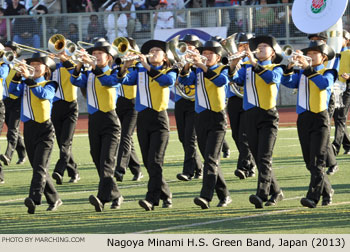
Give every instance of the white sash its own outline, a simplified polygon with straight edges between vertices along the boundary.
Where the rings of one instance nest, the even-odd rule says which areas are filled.
[[[150,108],[152,108],[152,104],[150,94],[149,87],[148,76],[146,72],[138,72],[138,85],[140,101],[140,104]]]
[[[308,78],[304,75],[302,74],[299,82],[298,95],[298,105],[303,108],[307,110],[310,110],[309,101],[309,83]]]
[[[211,110],[210,101],[209,103],[208,95],[206,91],[205,86],[204,75],[202,71],[198,73],[197,74],[197,89],[196,94],[199,107],[200,106],[206,108],[206,109]]]
[[[95,84],[95,75],[92,73],[91,72],[88,76],[87,87],[87,97],[88,105],[89,105],[97,109],[99,109],[98,102],[96,95]]]
[[[30,119],[34,120],[34,117],[31,105],[30,89],[29,88],[27,85],[24,85],[23,100],[23,115]]]
[[[61,83],[60,72],[60,71],[61,70],[57,69],[53,72],[52,76],[52,80],[57,82],[58,83],[58,87],[56,91],[55,96],[56,97],[62,100],[64,100],[64,95]]]
[[[248,67],[246,70],[246,95],[248,103],[252,104],[258,107],[260,106],[256,88],[255,83],[255,74],[252,70],[252,67]]]

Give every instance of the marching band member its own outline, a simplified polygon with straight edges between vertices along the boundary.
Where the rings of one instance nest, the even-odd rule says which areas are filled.
[[[0,82],[1,80],[0,87],[0,134],[1,134],[5,120],[5,105],[4,105],[2,93],[3,93],[3,80],[8,76],[9,72],[9,66],[2,61],[0,63]],[[4,183],[4,177],[3,168],[1,162],[0,163],[0,183]],[[2,44],[0,42],[0,50],[1,48],[3,52],[4,50],[4,48]]]
[[[255,162],[251,152],[249,148],[247,137],[245,130],[246,126],[244,114],[243,103],[243,99],[237,96],[232,88],[230,84],[226,92],[226,96],[228,99],[227,107],[227,111],[229,116],[232,133],[232,137],[234,140],[239,153],[237,165],[237,169],[235,170],[235,174],[238,178],[243,179],[255,176]],[[237,53],[243,53],[249,49],[248,35],[244,33],[238,33],[235,40],[237,47]],[[247,57],[242,59],[242,64],[246,64],[250,62]]]
[[[218,41],[208,41],[199,49],[203,56],[207,58],[206,63],[203,63],[201,58],[197,57],[193,58],[196,71],[190,71],[189,64],[186,64],[180,75],[179,82],[185,85],[191,85],[196,84],[195,99],[195,109],[196,113],[195,122],[195,127],[199,149],[204,159],[203,177],[202,188],[199,197],[194,198],[194,203],[204,209],[209,209],[213,196],[215,190],[220,201],[217,207],[225,207],[232,202],[220,165],[220,155],[225,135],[226,128],[225,95],[225,87],[228,83],[227,70],[225,66],[217,64],[220,62],[223,49]]]
[[[121,124],[121,135],[119,148],[117,156],[117,163],[114,176],[116,177],[116,180],[122,182],[124,176],[128,167],[133,175],[132,181],[138,181],[144,177],[141,171],[141,165],[136,153],[132,137],[135,130],[137,119],[137,112],[135,108],[136,89],[136,85],[122,85],[117,89],[118,97],[116,107],[116,112],[120,120]],[[135,50],[137,49],[137,45],[135,41],[131,38],[127,38],[132,49]],[[132,65],[128,70],[129,72],[134,70],[136,66],[141,63],[136,63],[136,65]],[[128,56],[133,54],[129,52]]]
[[[194,178],[202,178],[202,168],[203,164],[197,151],[196,146],[197,137],[195,131],[195,110],[194,108],[195,104],[194,100],[185,99],[177,93],[175,87],[175,116],[178,135],[179,140],[182,144],[185,156],[184,155],[184,160],[182,173],[177,174],[177,179],[184,181],[188,181]],[[196,35],[187,34],[179,41],[187,43],[188,50],[197,51],[196,47],[203,46],[199,39]],[[194,93],[195,89],[194,85],[193,85],[189,94],[191,97]],[[195,67],[191,69],[195,72]]]
[[[49,162],[53,147],[54,141],[54,128],[50,119],[50,115],[52,103],[57,87],[57,83],[50,80],[51,73],[55,68],[55,62],[43,53],[34,53],[32,58],[26,59],[27,64],[35,69],[32,77],[27,67],[22,64],[18,66],[20,70],[14,76],[9,88],[9,93],[22,98],[21,113],[21,119],[24,123],[24,141],[29,161],[33,169],[33,175],[30,188],[29,195],[24,202],[29,214],[34,214],[37,205],[41,204],[42,193],[44,194],[49,205],[47,211],[53,211],[63,204],[48,173]]]
[[[67,58],[68,57],[64,51],[58,55],[62,61],[56,65],[56,68],[52,75],[52,79],[58,83],[58,87],[55,96],[53,100],[52,115],[51,117],[55,130],[56,137],[60,152],[58,161],[56,163],[52,178],[56,180],[56,184],[61,185],[63,181],[64,170],[67,170],[68,175],[70,178],[69,183],[76,183],[80,180],[80,176],[78,172],[77,165],[73,158],[72,149],[72,141],[78,118],[77,87],[70,82],[70,77],[71,75],[67,69],[63,65]]]
[[[18,156],[18,160],[16,164],[23,164],[25,161],[26,152],[22,136],[21,137],[19,129],[20,121],[20,115],[21,99],[13,95],[8,93],[9,86],[12,79],[16,72],[10,64],[10,72],[4,80],[3,84],[3,101],[5,105],[5,122],[8,128],[7,135],[7,148],[4,154],[0,154],[0,159],[5,165],[9,165],[12,159],[13,154],[16,149]],[[21,50],[13,41],[9,41],[5,43],[5,50],[13,52],[15,58],[20,57]]]
[[[336,172],[338,171],[338,167],[336,159],[336,151],[333,147],[331,142],[329,138],[327,150],[327,156],[326,167],[328,167],[327,174],[332,175]],[[328,111],[330,119],[329,122],[329,132],[328,136],[330,137],[331,127],[331,118],[333,117],[335,109],[335,97],[334,93],[332,89],[329,89],[328,92],[330,92],[330,97],[328,105]],[[311,41],[322,41],[327,44],[327,39],[328,37],[327,32],[319,32],[321,33],[311,34],[308,35],[308,39]],[[327,60],[323,62],[324,66],[328,66],[328,62]],[[335,67],[338,64],[334,64]]]
[[[300,62],[302,69],[299,73],[293,73],[293,62],[288,65],[282,78],[282,84],[290,88],[298,88],[298,96],[297,111],[298,115],[297,128],[303,156],[307,168],[311,174],[311,178],[308,192],[305,198],[301,198],[301,204],[306,207],[315,208],[321,197],[323,195],[322,205],[329,205],[332,201],[333,190],[327,176],[323,170],[326,166],[327,148],[329,137],[329,115],[327,110],[330,97],[330,89],[337,77],[337,72],[333,69],[326,69],[323,64],[325,60],[331,60],[335,54],[332,48],[322,41],[311,41],[309,47],[302,50],[305,55],[312,58],[311,66],[302,56],[298,56],[296,60]]]
[[[344,29],[343,34],[343,41],[342,48],[340,53],[339,72],[338,70],[339,77],[339,81],[345,84],[346,88],[342,95],[343,106],[335,109],[333,117],[335,126],[335,134],[333,143],[332,143],[337,155],[339,153],[341,145],[343,144],[344,154],[350,154],[350,139],[349,134],[347,130],[346,123],[348,113],[350,105],[350,87],[349,83],[350,63],[349,65],[350,59],[350,51],[347,46],[350,39],[350,33]]]
[[[142,66],[136,67],[134,71],[126,74],[127,69],[131,66],[132,61],[127,61],[118,73],[118,77],[123,84],[130,85],[137,85],[136,102],[135,107],[138,112],[137,123],[137,135],[142,155],[143,162],[149,175],[148,188],[145,200],[139,200],[139,205],[147,211],[154,210],[154,207],[159,205],[160,198],[163,202],[162,208],[168,208],[172,207],[172,195],[166,182],[163,175],[163,169],[164,157],[169,138],[169,123],[167,111],[169,96],[169,87],[173,86],[175,82],[177,73],[174,69],[170,68],[169,53],[165,42],[157,40],[148,40],[141,48],[140,62]],[[151,54],[147,61],[145,54]]]
[[[232,80],[239,85],[244,85],[243,107],[245,111],[246,121],[246,131],[249,147],[254,157],[259,173],[257,190],[256,194],[249,197],[250,203],[254,204],[256,208],[263,208],[263,203],[266,202],[265,206],[272,206],[278,204],[276,203],[284,198],[283,193],[277,182],[276,178],[272,169],[272,160],[273,150],[277,136],[279,116],[276,107],[276,103],[281,77],[283,73],[282,67],[278,65],[282,60],[281,50],[274,37],[268,36],[259,36],[249,40],[249,48],[246,52],[250,62],[242,65],[241,69],[234,75]],[[230,71],[233,71],[240,59],[231,60]],[[250,50],[254,51],[259,50],[256,54],[256,59]]]
[[[75,68],[70,79],[71,83],[79,87],[87,89],[87,99],[89,118],[88,127],[88,131],[90,146],[90,153],[97,170],[100,179],[99,183],[97,196],[90,195],[89,201],[95,208],[96,212],[103,211],[105,203],[112,201],[111,209],[119,209],[123,201],[123,197],[118,189],[117,185],[113,178],[115,166],[115,159],[119,143],[120,123],[117,115],[115,111],[116,97],[116,85],[102,85],[97,76],[109,75],[112,73],[110,66],[116,53],[110,44],[103,39],[98,39],[92,48],[87,49],[87,52],[96,58],[96,62],[87,55],[82,56],[83,61],[91,66],[92,70],[85,73],[81,73],[82,62],[78,63]],[[66,61],[64,66],[69,69],[73,65]]]

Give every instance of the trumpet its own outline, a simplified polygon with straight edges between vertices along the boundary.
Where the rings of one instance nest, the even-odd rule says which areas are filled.
[[[130,56],[117,57],[115,60],[115,62],[118,66],[119,65],[127,61],[139,60],[140,58],[140,54],[136,55]],[[144,56],[147,58],[151,57],[154,55],[152,54],[148,54]]]
[[[301,53],[296,52],[291,45],[285,45],[282,49],[284,55],[288,58],[288,62],[293,64],[296,66],[300,67],[301,65],[298,59],[294,59],[297,57],[301,57],[305,59],[309,64],[310,66],[312,62],[312,58],[308,56],[304,55]]]
[[[223,57],[221,61],[222,63],[222,64],[226,65],[227,64],[233,60],[240,58],[244,58],[247,54],[247,52],[246,51],[242,51],[227,57]],[[251,52],[254,54],[260,52],[260,51],[261,50],[257,49]]]
[[[193,64],[194,62],[193,60],[186,57],[188,54],[188,56],[192,56],[199,57],[202,61],[203,64],[206,64],[207,59],[208,58],[200,54],[189,49],[188,48],[187,44],[184,42],[180,42],[175,49],[176,54],[181,58],[185,60],[186,63],[190,63]]]
[[[14,64],[13,69],[17,71],[17,72],[21,72],[22,71],[20,68],[21,65],[26,67],[29,71],[29,76],[32,77],[34,76],[35,69],[34,67],[24,63],[16,58],[15,57],[13,53],[14,52],[9,51],[5,51],[3,54],[3,59],[5,63],[11,65],[9,64]]]

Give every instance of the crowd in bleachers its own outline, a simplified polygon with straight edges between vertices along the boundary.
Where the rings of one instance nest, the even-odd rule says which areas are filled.
[[[65,9],[68,13],[83,12],[92,12],[83,31],[85,41],[91,42],[94,37],[104,37],[111,42],[118,36],[133,36],[135,31],[147,32],[150,31],[151,17],[156,29],[166,29],[171,28],[186,27],[184,12],[179,12],[174,16],[172,9],[181,10],[187,8],[193,8],[202,7],[202,0],[74,0],[66,1],[66,8],[63,9],[62,0],[28,0],[24,1],[14,0],[2,0],[3,6],[0,8],[0,42],[8,41],[6,21],[1,16],[32,15],[32,17],[22,18],[17,20],[13,19],[11,23],[11,39],[19,43],[24,43],[35,47],[42,44],[42,19],[37,16],[48,14],[65,12]],[[285,3],[291,3],[291,0],[206,0],[206,6],[211,7],[225,7],[235,5],[257,5],[254,11],[255,21],[255,31],[256,35],[263,34],[277,35],[273,33],[285,34],[285,12],[283,8],[274,8],[267,6],[268,4]],[[62,33],[75,42],[78,40],[79,34],[78,26],[76,21],[71,22],[66,20],[62,21],[59,17],[51,17],[46,19],[46,30],[49,34]],[[229,33],[242,31],[245,20],[240,17],[236,10],[231,9],[228,11],[229,19]],[[127,11],[146,11],[147,10],[161,10],[152,16],[145,12],[137,13],[131,13]]]

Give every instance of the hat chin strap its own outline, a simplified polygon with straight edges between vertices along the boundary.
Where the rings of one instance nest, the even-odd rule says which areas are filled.
[[[272,62],[273,55],[272,58],[271,55],[267,57],[262,60],[261,61],[261,62],[266,61],[266,60],[271,57],[271,59]],[[274,53],[274,52],[273,51],[273,53]]]

